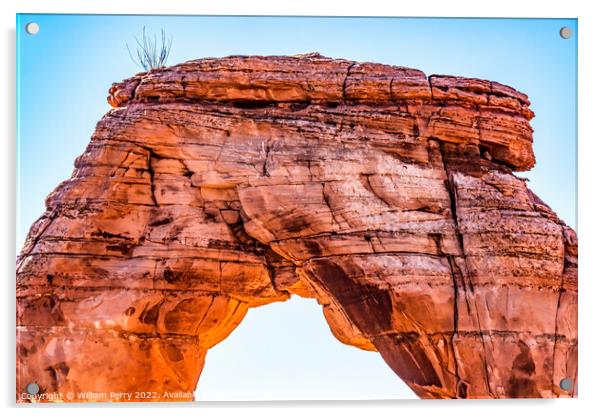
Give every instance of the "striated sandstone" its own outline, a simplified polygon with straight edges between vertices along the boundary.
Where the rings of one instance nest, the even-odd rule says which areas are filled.
[[[307,55],[288,57],[238,56],[197,60],[137,75],[111,87],[108,100],[113,107],[98,124],[87,150],[76,160],[74,174],[47,197],[47,212],[33,225],[17,262],[17,395],[33,380],[46,392],[156,391],[151,400],[191,400],[176,393],[194,393],[207,351],[234,331],[249,308],[287,299],[293,294],[318,299],[334,336],[342,342],[379,353],[387,363],[421,398],[575,397],[577,368],[577,235],[513,173],[534,167],[528,96],[499,83],[475,79],[425,74],[415,69]],[[569,392],[558,387],[562,378],[574,380]]]

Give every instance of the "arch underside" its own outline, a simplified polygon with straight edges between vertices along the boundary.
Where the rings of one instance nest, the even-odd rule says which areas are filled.
[[[558,387],[561,378],[576,379],[576,235],[503,164],[482,157],[484,148],[477,144],[452,144],[420,131],[410,143],[390,145],[399,135],[363,129],[370,140],[360,140],[345,105],[327,112],[309,105],[288,118],[291,109],[218,109],[209,104],[162,103],[151,106],[132,104],[105,115],[85,153],[77,159],[74,174],[47,198],[47,212],[32,227],[18,262],[17,392],[34,380],[46,392],[103,392],[140,391],[158,392],[157,400],[190,400],[202,370],[205,353],[236,328],[249,308],[287,299],[293,294],[314,298],[321,304],[331,330],[341,342],[380,353],[392,370],[422,398],[551,397],[575,395]],[[110,395],[99,400],[121,400]]]

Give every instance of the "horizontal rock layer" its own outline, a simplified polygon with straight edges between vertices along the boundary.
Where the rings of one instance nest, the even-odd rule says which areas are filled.
[[[534,163],[528,97],[496,82],[448,76],[429,76],[415,69],[329,59],[312,54],[295,57],[234,57],[198,60],[136,76],[111,87],[109,101],[115,107],[101,119],[86,151],[76,160],[74,174],[47,197],[47,211],[32,227],[17,263],[18,395],[34,379],[45,392],[93,391],[157,391],[150,400],[182,399],[177,392],[193,393],[207,351],[234,330],[249,308],[287,299],[293,294],[318,299],[335,338],[368,351],[378,351],[393,370],[422,398],[555,397],[576,395],[577,367],[577,236],[511,171],[529,169]],[[574,381],[569,391],[558,387],[564,377]]]

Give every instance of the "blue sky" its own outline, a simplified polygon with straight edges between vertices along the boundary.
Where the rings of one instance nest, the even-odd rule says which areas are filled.
[[[435,73],[484,78],[508,84],[528,94],[537,117],[532,121],[537,166],[530,172],[519,174],[530,179],[529,185],[570,226],[576,227],[576,93],[577,21],[571,19],[317,18],[271,17],[135,16],[54,15],[19,15],[17,19],[18,129],[17,251],[21,248],[29,227],[44,210],[44,197],[72,173],[74,159],[84,151],[97,122],[109,108],[106,98],[109,85],[140,71],[129,59],[125,43],[132,45],[144,25],[151,34],[163,28],[174,38],[168,65],[203,57],[218,57],[236,54],[272,55],[317,52],[327,56],[413,67],[423,70],[427,75]],[[376,353],[365,352],[341,344],[331,335],[318,306],[313,300],[296,299],[251,310],[239,328],[227,339],[209,352],[205,369],[199,385],[197,399],[306,398],[403,398],[414,396],[387,367]],[[40,32],[34,36],[25,34],[24,25],[32,20],[40,24]],[[558,35],[562,26],[571,27],[575,35],[566,41]]]

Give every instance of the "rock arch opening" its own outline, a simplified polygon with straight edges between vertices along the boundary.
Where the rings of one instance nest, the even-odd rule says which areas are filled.
[[[229,337],[208,351],[206,361],[195,394],[196,401],[223,400],[318,399],[397,398],[416,398],[413,393],[391,370],[384,362],[378,353],[365,351],[340,343],[332,334],[325,320],[321,309],[313,299],[292,296],[289,300],[249,309],[245,318]]]

